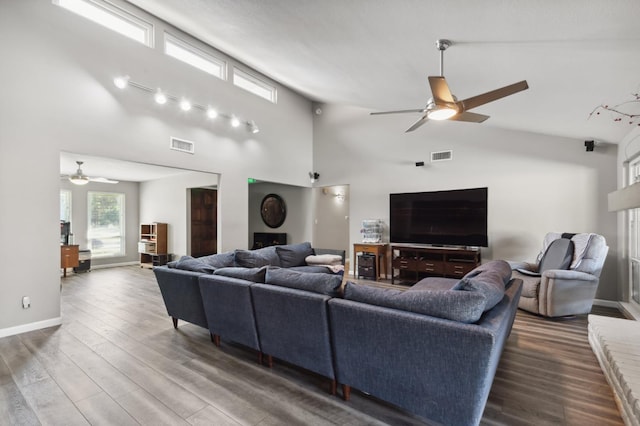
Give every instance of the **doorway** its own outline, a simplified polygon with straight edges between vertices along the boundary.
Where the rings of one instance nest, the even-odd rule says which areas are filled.
[[[200,257],[217,253],[217,190],[208,188],[190,188],[190,252],[192,257]]]

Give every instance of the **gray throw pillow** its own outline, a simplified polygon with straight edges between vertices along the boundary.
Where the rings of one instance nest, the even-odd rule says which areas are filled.
[[[478,321],[483,313],[486,300],[485,296],[480,293],[448,290],[440,290],[404,291],[392,289],[386,289],[347,282],[345,286],[344,299],[411,312],[467,323],[473,323]]]
[[[235,266],[241,267],[252,268],[266,266],[280,266],[280,262],[274,246],[272,246],[254,250],[234,250]]]
[[[309,273],[294,271],[284,268],[270,268],[267,270],[265,282],[269,284],[309,291],[334,297],[338,297],[342,281],[342,276],[322,273]]]
[[[303,242],[305,243],[274,246],[280,262],[280,266],[284,268],[306,265],[305,259],[308,256],[314,255],[314,251],[309,242]]]
[[[215,268],[231,267],[235,266],[235,253],[232,251],[223,253],[215,254],[198,258],[200,260],[205,263],[206,263]]]
[[[512,272],[511,268],[507,262],[503,260],[494,260],[481,265],[468,273],[458,284],[451,289],[454,290],[480,293],[485,296],[486,300],[484,311],[490,310],[503,299],[505,286],[511,279]]]
[[[264,266],[259,268],[231,267],[226,267],[217,269],[212,273],[215,275],[219,275],[234,278],[240,279],[257,283],[265,283],[265,274],[268,266]]]
[[[195,272],[210,273],[214,273],[215,268],[203,262],[199,259],[191,256],[183,256],[175,263],[175,268]]]

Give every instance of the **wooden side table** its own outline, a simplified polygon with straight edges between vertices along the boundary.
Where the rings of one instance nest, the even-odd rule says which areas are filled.
[[[384,278],[388,277],[387,276],[387,260],[386,256],[388,247],[388,244],[384,243],[354,243],[354,273],[358,270],[357,259],[357,253],[370,253],[374,255],[377,269],[377,281],[381,276],[381,264],[384,269]]]
[[[66,277],[67,268],[79,267],[79,245],[61,245],[61,267],[63,270],[63,276]]]

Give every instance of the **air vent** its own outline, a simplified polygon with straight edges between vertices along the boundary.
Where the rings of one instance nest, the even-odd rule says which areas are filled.
[[[449,150],[445,151],[431,152],[431,162],[445,161],[452,160],[452,150]]]
[[[170,149],[188,153],[193,154],[195,145],[193,142],[176,138],[171,136],[170,143]]]

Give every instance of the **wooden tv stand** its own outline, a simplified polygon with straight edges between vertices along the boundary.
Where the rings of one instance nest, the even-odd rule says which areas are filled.
[[[438,247],[423,245],[399,244],[391,244],[392,266],[391,283],[394,284],[396,277],[405,282],[414,283],[425,277],[434,276],[453,278],[460,278],[476,267],[480,265],[481,258],[480,249],[476,248],[464,248]]]

